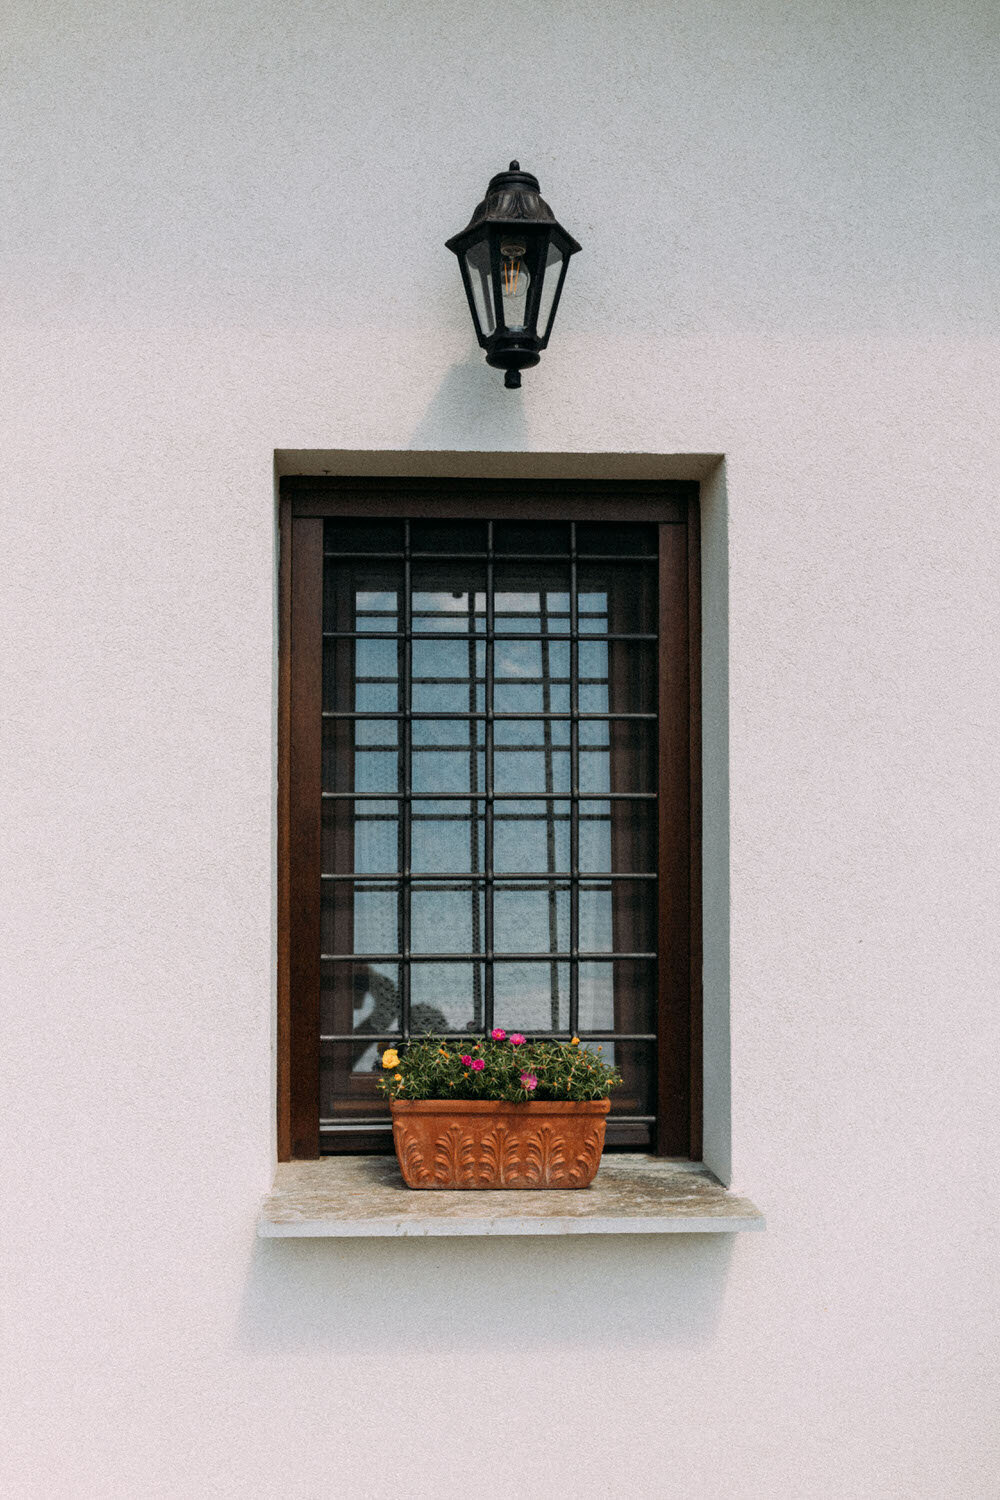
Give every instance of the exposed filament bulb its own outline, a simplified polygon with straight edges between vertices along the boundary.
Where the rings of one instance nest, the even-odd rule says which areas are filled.
[[[509,332],[523,329],[526,301],[531,278],[524,262],[526,247],[523,243],[505,242],[500,245],[501,262],[500,269],[501,288],[503,303],[504,322]]]

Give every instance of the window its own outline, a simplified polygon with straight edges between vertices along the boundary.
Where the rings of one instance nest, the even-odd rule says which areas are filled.
[[[454,1036],[501,1025],[536,1037],[577,1035],[619,1066],[625,1081],[613,1098],[607,1145],[686,1156],[700,1154],[700,948],[697,663],[697,485],[319,479],[282,480],[279,801],[279,1147],[282,1158],[390,1149],[388,1113],[375,1088],[381,1047],[422,1032]]]

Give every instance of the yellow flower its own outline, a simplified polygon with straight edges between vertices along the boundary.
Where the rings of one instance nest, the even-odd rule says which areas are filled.
[[[397,1067],[399,1064],[398,1052],[394,1049],[387,1049],[382,1056],[382,1068],[387,1070]]]
[[[396,1073],[394,1076],[394,1080],[398,1083],[402,1083],[403,1079],[401,1073]]]
[[[571,1046],[580,1046],[580,1040],[578,1036],[574,1035],[571,1040]]]

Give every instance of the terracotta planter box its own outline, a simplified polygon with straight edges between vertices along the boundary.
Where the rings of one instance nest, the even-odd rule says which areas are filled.
[[[405,1183],[413,1189],[566,1189],[587,1187],[596,1175],[603,1148],[609,1099],[590,1101],[506,1103],[491,1101],[393,1101],[391,1105],[394,1144]]]

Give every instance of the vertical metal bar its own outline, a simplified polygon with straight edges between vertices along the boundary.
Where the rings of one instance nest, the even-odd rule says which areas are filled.
[[[559,951],[556,891],[554,881],[556,858],[553,751],[552,721],[548,716],[552,711],[551,682],[551,651],[547,633],[549,625],[547,591],[542,585],[544,581],[544,574],[539,581],[539,609],[542,701],[545,717],[542,722],[543,736],[543,759],[546,799],[546,864],[550,880],[548,890],[548,919],[549,951],[555,953]],[[558,1030],[560,1025],[559,966],[554,959],[550,964],[550,1022],[552,1030]]]
[[[571,1035],[576,1035],[579,1029],[579,790],[579,637],[577,579],[577,527],[575,521],[570,523],[570,730],[570,763],[571,785],[570,820],[570,858],[571,876],[570,899],[570,972],[569,1023]]]
[[[401,885],[400,890],[400,1024],[403,1040],[410,1038],[411,967],[411,850],[412,838],[410,793],[412,776],[412,607],[411,584],[411,523],[406,519],[404,526],[403,605],[401,652],[403,659],[397,661],[403,716],[399,722],[399,761],[398,784],[403,796],[399,804]]]
[[[485,958],[485,1008],[484,1025],[487,1032],[493,1028],[494,1020],[494,703],[494,640],[495,618],[494,593],[494,523],[490,520],[487,524],[485,680],[484,684],[485,738],[485,784],[484,855],[485,881],[484,892]],[[473,803],[474,836],[479,837],[475,826],[479,807]]]
[[[478,742],[480,721],[475,718],[477,689],[477,640],[475,630],[475,583],[469,591],[468,623],[469,637],[467,657],[469,674],[468,706],[470,714],[469,725],[469,743],[470,791],[473,795],[470,805],[471,815],[469,832],[470,844],[470,872],[475,877],[480,872],[478,841],[478,803],[475,799],[480,790],[478,775]],[[480,919],[481,888],[474,878],[471,885],[472,953],[482,952],[482,925]],[[473,963],[473,1028],[478,1031],[483,1025],[482,969],[480,963]]]
[[[289,907],[290,992],[294,1000],[290,1021],[290,1157],[313,1158],[319,1156],[320,1060],[320,1014],[322,927],[321,837],[322,789],[322,676],[323,520],[309,518],[294,520],[290,625],[293,650],[289,734],[289,838],[292,861]]]

